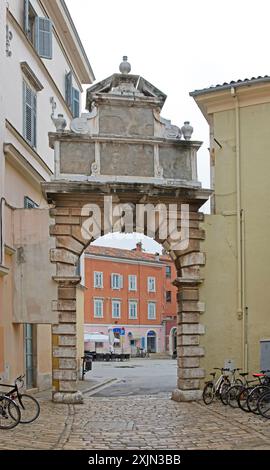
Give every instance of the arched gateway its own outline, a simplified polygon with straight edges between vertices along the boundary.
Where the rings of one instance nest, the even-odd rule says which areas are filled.
[[[199,300],[200,268],[206,261],[200,250],[200,242],[205,236],[199,226],[204,216],[198,211],[208,198],[211,192],[202,189],[197,179],[197,168],[196,153],[202,143],[190,140],[190,127],[186,124],[181,130],[159,116],[166,98],[164,94],[140,76],[130,74],[125,57],[120,67],[120,74],[115,74],[91,87],[87,93],[87,107],[90,112],[72,121],[70,132],[63,129],[64,123],[60,116],[57,122],[57,132],[50,134],[50,145],[55,149],[55,173],[53,182],[43,183],[43,191],[48,202],[54,206],[50,213],[56,223],[50,229],[51,236],[55,238],[55,247],[50,254],[51,262],[56,264],[56,275],[53,280],[58,284],[57,310],[60,322],[52,327],[53,360],[53,401],[73,403],[82,402],[82,397],[77,387],[76,352],[76,286],[80,281],[76,267],[80,256],[89,243],[99,236],[111,231],[136,231],[151,236],[163,245],[175,261],[178,276],[174,283],[178,288],[178,388],[172,393],[175,400],[195,400],[200,398],[200,381],[204,376],[204,371],[200,367],[200,357],[204,354],[199,338],[205,331],[199,320],[205,306]]]

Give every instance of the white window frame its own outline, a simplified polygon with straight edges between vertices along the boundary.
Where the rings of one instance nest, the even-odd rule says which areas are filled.
[[[123,286],[123,276],[118,273],[111,273],[111,288],[115,290],[120,290]],[[116,284],[114,282],[115,279],[119,279],[118,285],[116,287]],[[116,275],[117,277],[117,278],[115,277]]]
[[[152,276],[149,276],[148,279],[148,292],[156,292],[156,278]]]
[[[138,318],[138,302],[135,300],[129,300],[129,319],[133,320]],[[132,307],[135,306],[135,316],[132,315]]]
[[[137,275],[129,275],[128,278],[129,287],[129,291],[137,291]]]
[[[94,288],[103,288],[103,272],[100,272],[94,271]]]
[[[156,303],[154,302],[148,302],[148,320],[156,320]],[[154,306],[154,310],[153,312],[149,311],[151,310],[150,307],[151,307]]]
[[[117,319],[121,318],[121,301],[119,300],[114,299],[113,301],[112,299],[112,318],[116,318]],[[118,308],[118,312],[120,314],[116,316],[115,313],[114,309],[117,304]]]
[[[103,303],[104,303],[103,299],[100,299],[96,298],[92,300],[94,300],[94,318],[103,318]],[[98,304],[101,305],[101,315],[97,315],[97,306]]]

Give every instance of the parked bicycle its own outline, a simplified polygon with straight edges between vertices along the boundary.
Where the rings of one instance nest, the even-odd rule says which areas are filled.
[[[24,385],[24,376],[20,375],[15,381],[14,385],[6,384],[1,383],[1,387],[6,387],[11,389],[0,397],[1,400],[3,400],[3,413],[5,414],[7,410],[9,414],[14,421],[16,421],[18,417],[17,409],[19,409],[19,422],[23,424],[27,424],[32,422],[36,420],[40,413],[40,406],[37,400],[31,395],[20,392]],[[18,406],[14,407],[12,403]]]
[[[15,401],[8,397],[4,395],[0,395],[0,429],[11,429],[18,425],[20,421],[21,417],[20,409],[15,402]]]
[[[203,390],[203,395],[202,395],[204,403],[208,405],[213,402],[213,401],[215,397],[220,398],[221,396],[223,387],[229,385],[230,383],[227,372],[230,372],[230,369],[220,368],[214,368],[214,370],[219,370],[221,375],[217,378],[216,382],[215,380],[216,372],[210,373],[210,374],[214,378],[210,381],[206,382],[206,384]]]

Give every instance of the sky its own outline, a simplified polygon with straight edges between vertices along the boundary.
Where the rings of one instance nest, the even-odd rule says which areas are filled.
[[[194,129],[192,139],[203,141],[202,146],[198,153],[198,174],[203,187],[210,188],[209,173],[209,147],[208,125],[195,102],[189,95],[191,91],[230,81],[270,74],[269,65],[269,22],[270,4],[269,0],[260,0],[256,2],[249,0],[168,0],[164,1],[156,0],[105,0],[101,1],[87,0],[65,0],[93,69],[97,82],[117,72],[123,55],[127,55],[132,68],[131,73],[141,75],[166,94],[167,99],[162,111],[161,115],[180,127],[189,120]]]

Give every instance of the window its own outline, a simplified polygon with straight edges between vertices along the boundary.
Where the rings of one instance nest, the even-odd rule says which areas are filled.
[[[129,291],[137,291],[137,276],[135,275],[130,275],[128,276],[129,282]]]
[[[34,148],[36,148],[37,140],[37,96],[35,91],[23,80],[23,135],[27,142]]]
[[[156,291],[155,282],[155,277],[148,277],[148,292],[154,292]]]
[[[148,302],[148,318],[149,320],[156,319],[156,304],[153,302]]]
[[[29,209],[37,208],[38,206],[34,201],[27,196],[25,196],[24,199],[24,208]]]
[[[137,301],[129,301],[129,319],[137,319]]]
[[[65,99],[67,103],[67,104],[71,111],[74,118],[80,116],[80,94],[79,90],[78,90],[72,86],[73,80],[73,76],[71,71],[65,74]]]
[[[103,300],[101,299],[94,299],[94,317],[97,318],[102,318],[103,316]]]
[[[94,272],[94,287],[97,288],[103,288],[103,272]]]
[[[116,300],[113,300],[112,303],[112,318],[120,318],[121,314],[121,302]]]
[[[170,266],[166,266],[166,278],[171,278],[171,267]]]
[[[123,276],[122,276],[119,274],[112,273],[111,276],[111,285],[112,289],[121,289],[123,286]]]
[[[52,59],[52,22],[49,18],[43,17],[38,17],[34,9],[29,0],[24,0],[24,30],[26,35],[35,48],[40,57],[48,59]]]
[[[171,291],[166,291],[166,302],[171,302]]]

